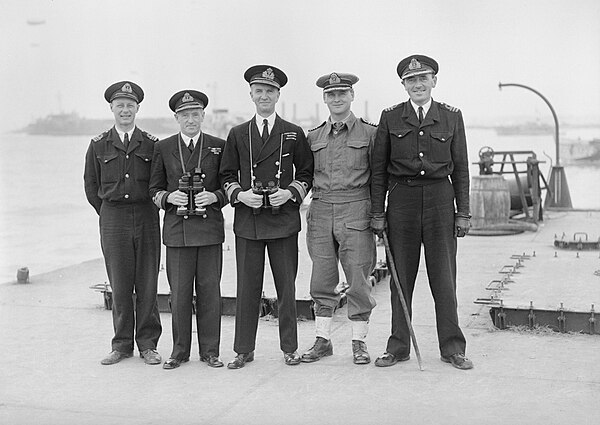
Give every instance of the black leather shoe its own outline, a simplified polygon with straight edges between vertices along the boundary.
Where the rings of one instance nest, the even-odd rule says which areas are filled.
[[[253,361],[254,359],[254,351],[253,351],[249,353],[244,353],[238,354],[229,364],[228,362],[227,368],[232,369],[239,369],[245,366],[245,364]]]
[[[143,358],[145,363],[149,365],[153,365],[160,364],[162,360],[161,356],[160,355],[155,349],[147,349],[140,352],[140,357]]]
[[[300,355],[295,351],[291,353],[284,353],[284,361],[286,365],[296,365],[300,364],[301,360]]]
[[[223,367],[224,363],[220,360],[218,356],[210,355],[201,355],[200,357],[200,361],[205,362],[206,362],[208,366],[215,368]]]
[[[163,369],[164,369],[168,370],[177,368],[183,363],[188,362],[189,359],[179,359],[169,358],[163,365]]]
[[[367,348],[365,341],[354,340],[352,341],[353,361],[356,364],[368,364],[371,360]]]
[[[317,337],[315,342],[313,346],[301,356],[301,362],[308,362],[306,363],[314,362],[324,357],[329,356],[333,354],[333,349],[331,341],[321,337]]]
[[[463,370],[472,369],[474,366],[471,360],[466,357],[464,353],[457,353],[450,356],[441,356],[441,360],[446,363],[451,363],[455,368]]]
[[[399,362],[409,361],[411,355],[407,355],[403,357],[399,357],[387,352],[385,352],[382,356],[378,357],[375,362],[375,366],[382,367],[387,367],[392,366]]]
[[[129,358],[133,356],[133,353],[129,352],[129,353],[122,352],[115,350],[112,351],[112,352],[108,354],[105,358],[101,360],[101,364],[104,365],[110,365],[115,364],[126,358]]]

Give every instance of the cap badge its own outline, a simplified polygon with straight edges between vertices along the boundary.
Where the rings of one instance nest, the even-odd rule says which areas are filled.
[[[275,79],[275,75],[272,69],[273,68],[268,68],[262,73],[262,77],[263,77],[269,80],[273,80]]]
[[[190,94],[186,92],[183,97],[182,100],[182,102],[193,102],[194,100],[194,99]]]
[[[127,83],[122,86],[121,91],[127,93],[133,93],[133,91],[131,85],[128,83]]]
[[[331,84],[337,84],[341,82],[341,80],[339,76],[335,73],[333,73],[330,75],[329,82]]]
[[[410,63],[409,66],[409,70],[412,70],[421,69],[422,67],[421,63],[420,63],[417,59],[413,58]]]

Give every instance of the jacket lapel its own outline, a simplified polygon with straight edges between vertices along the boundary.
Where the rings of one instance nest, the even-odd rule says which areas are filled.
[[[115,127],[111,128],[111,133],[109,137],[112,144],[115,148],[124,151],[126,151],[124,146]]]
[[[420,122],[419,124],[418,118],[410,101],[406,101],[404,105],[404,109],[402,115],[404,120],[411,125],[418,128],[420,127]]]
[[[263,144],[258,157],[257,162],[259,162],[265,159],[270,156],[276,151],[280,148],[281,142],[281,134],[283,131],[283,124],[281,121],[280,117],[276,114],[275,122],[272,130],[267,141]]]
[[[430,108],[427,114],[422,123],[421,127],[432,125],[437,121],[439,121],[439,104],[436,102],[432,100],[432,103]]]
[[[187,146],[184,142],[179,133],[175,137],[177,142],[173,145],[174,147],[172,154],[173,156],[179,164],[181,163],[180,150],[183,157],[184,165],[185,163],[186,170],[189,170],[189,166],[191,157],[194,156],[190,152]],[[193,166],[192,169],[193,171]]]

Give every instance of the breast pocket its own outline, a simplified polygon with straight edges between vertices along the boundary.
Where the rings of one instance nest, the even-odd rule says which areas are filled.
[[[120,173],[118,155],[115,151],[114,153],[102,155],[97,157],[97,159],[100,165],[101,178],[101,182],[106,183],[113,183],[118,181]]]
[[[453,136],[451,132],[446,131],[442,132],[430,132],[431,138],[431,158],[433,162],[447,162],[451,161],[451,144]]]
[[[348,156],[347,159],[347,164],[349,168],[362,170],[368,168],[369,164],[368,158],[369,152],[369,140],[351,140],[346,143],[349,148],[347,151]]]
[[[135,179],[139,181],[149,181],[151,166],[152,154],[144,152],[135,152]]]
[[[327,151],[325,148],[328,144],[324,141],[315,141],[311,146],[311,150],[313,154],[314,160],[314,164],[316,169],[324,169],[327,163]]]
[[[413,130],[412,128],[395,128],[389,130],[390,141],[391,145],[391,158],[406,159],[412,159],[416,154],[416,143],[411,143],[411,137]]]

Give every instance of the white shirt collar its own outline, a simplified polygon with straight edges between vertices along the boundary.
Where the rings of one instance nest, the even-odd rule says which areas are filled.
[[[432,102],[432,98],[430,98],[428,102],[426,104],[422,105],[423,111],[423,117],[426,117],[427,114],[429,109],[430,109]],[[419,105],[415,104],[411,98],[410,102],[418,118],[418,111]]]
[[[276,116],[275,112],[268,117],[263,117],[258,114],[255,115],[255,121],[257,126],[259,130],[259,132],[261,132],[263,127],[263,120],[266,119],[268,120],[268,124],[269,134],[270,134],[274,125],[275,120]]]
[[[190,137],[181,133],[180,134],[182,140],[186,146],[188,146],[190,142],[191,141],[192,141],[194,148],[200,136],[200,131],[198,134],[193,137]]]
[[[115,130],[116,130],[122,142],[124,142],[124,137],[127,132],[128,136],[128,137],[130,141],[132,140],[132,136],[135,129],[135,125],[130,131],[126,132],[123,132],[120,130],[115,126]]]

